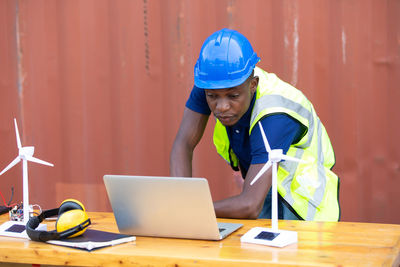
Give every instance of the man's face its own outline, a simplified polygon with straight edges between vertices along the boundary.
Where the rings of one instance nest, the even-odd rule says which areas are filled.
[[[249,107],[253,96],[257,88],[258,82],[258,77],[254,77],[248,79],[240,85],[235,87],[224,89],[205,89],[206,98],[209,107],[218,120],[225,126],[232,126],[237,123],[244,114],[245,114]]]

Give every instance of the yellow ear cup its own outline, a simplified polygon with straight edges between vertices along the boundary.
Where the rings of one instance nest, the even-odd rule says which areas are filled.
[[[73,209],[75,210],[70,210],[63,213],[59,216],[57,221],[56,224],[56,228],[57,232],[62,232],[64,231],[72,228],[83,223],[84,221],[88,220],[88,215],[83,210],[77,209]],[[86,228],[68,237],[69,238],[78,236],[82,234],[86,231]]]

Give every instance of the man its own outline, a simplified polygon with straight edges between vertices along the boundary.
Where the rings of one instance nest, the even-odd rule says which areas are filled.
[[[257,121],[261,122],[272,149],[281,148],[285,154],[304,160],[300,163],[283,161],[279,163],[278,174],[278,218],[283,219],[296,219],[330,221],[339,221],[340,212],[338,200],[339,178],[330,170],[335,162],[334,154],[329,138],[312,105],[300,91],[271,74],[255,66],[260,60],[247,39],[235,30],[223,29],[214,33],[204,42],[194,70],[194,86],[185,108],[183,118],[170,155],[170,176],[192,177],[192,154],[203,134],[211,111],[215,117],[214,142],[218,153],[236,170],[240,170],[244,179],[242,192],[238,195],[214,202],[214,206],[217,217],[240,218],[270,218],[271,195],[269,191],[271,186],[271,168],[260,177],[256,184],[249,186],[252,180],[268,160],[268,154],[265,148]]]

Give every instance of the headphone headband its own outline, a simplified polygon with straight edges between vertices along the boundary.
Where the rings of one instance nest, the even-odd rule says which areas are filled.
[[[75,226],[71,228],[61,232],[56,232],[59,234],[59,238],[57,239],[64,239],[74,234],[87,228],[91,223],[91,221],[89,217],[88,219],[83,222],[82,223]]]

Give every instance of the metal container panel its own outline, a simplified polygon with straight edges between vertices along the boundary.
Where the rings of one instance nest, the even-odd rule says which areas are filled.
[[[79,198],[91,211],[109,211],[110,207],[102,179],[103,174],[169,175],[169,153],[183,113],[183,108],[193,84],[193,68],[203,41],[211,33],[224,27],[235,28],[249,38],[261,59],[259,66],[297,87],[311,100],[329,134],[336,153],[337,162],[334,170],[341,178],[340,200],[342,209],[342,220],[371,222],[400,223],[398,189],[400,185],[400,154],[397,140],[400,132],[400,110],[398,106],[400,99],[400,1],[354,0],[350,1],[274,0],[200,0],[82,1],[10,0],[0,2],[0,169],[4,168],[17,154],[13,121],[14,116],[18,119],[23,145],[35,145],[35,156],[55,164],[53,168],[29,163],[30,202],[49,209],[58,205],[66,198]],[[234,173],[215,152],[212,143],[213,121],[211,117],[205,133],[195,152],[193,164],[194,176],[206,177],[209,181],[214,200],[237,194],[241,189],[240,175]],[[11,185],[15,188],[14,201],[22,201],[22,169],[19,165],[0,177],[0,190],[7,201],[11,195]]]

